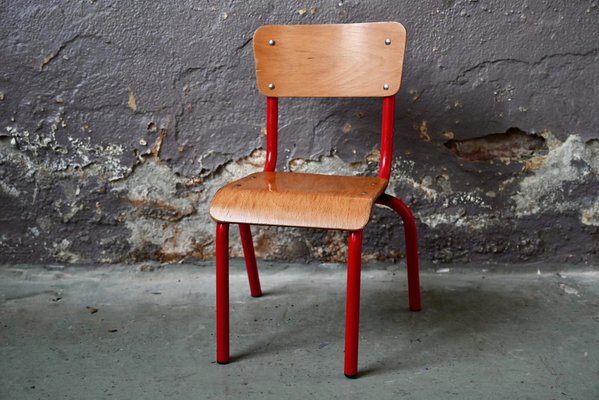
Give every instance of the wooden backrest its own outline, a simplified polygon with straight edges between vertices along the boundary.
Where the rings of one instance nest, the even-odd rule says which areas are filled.
[[[398,22],[313,25],[281,25],[263,26],[256,30],[253,41],[258,89],[263,95],[271,97],[384,97],[394,95],[399,90],[401,78],[406,36],[405,28]]]

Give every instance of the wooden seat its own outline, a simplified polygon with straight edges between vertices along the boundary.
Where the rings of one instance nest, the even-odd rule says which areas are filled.
[[[388,181],[378,177],[356,176],[334,176],[326,175],[268,171],[256,173],[222,187],[216,194],[210,208],[210,216],[219,222],[287,226],[347,230],[359,230],[364,228],[370,217],[372,207],[376,199],[385,191]]]

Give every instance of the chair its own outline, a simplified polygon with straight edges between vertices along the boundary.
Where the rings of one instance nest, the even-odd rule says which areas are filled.
[[[348,256],[344,374],[350,378],[356,378],[358,369],[359,311],[361,260],[363,230],[369,219],[374,202],[389,207],[399,214],[404,224],[407,260],[409,307],[413,312],[421,309],[416,224],[410,210],[402,201],[384,192],[389,182],[392,162],[395,98],[400,86],[406,35],[404,27],[396,22],[379,23],[312,25],[262,26],[255,32],[253,40],[258,90],[266,97],[266,160],[263,172],[255,173],[224,186],[214,195],[209,214],[216,222],[216,317],[217,363],[224,364],[229,363],[229,224],[238,224],[249,281],[251,296],[257,297],[262,295],[251,234],[250,225],[254,224],[343,230],[348,231]],[[382,97],[382,128],[378,177],[360,176],[336,176],[275,171],[277,154],[278,101],[279,97]]]

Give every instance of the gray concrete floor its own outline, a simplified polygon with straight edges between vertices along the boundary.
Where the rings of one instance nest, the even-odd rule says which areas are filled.
[[[300,265],[261,263],[263,298],[251,299],[241,261],[233,260],[231,267],[231,315],[233,363],[224,366],[214,363],[214,272],[211,264],[169,266],[155,269],[130,266],[64,267],[0,266],[0,399],[217,399],[240,398],[270,399],[331,398],[354,399],[599,399],[599,273],[588,269],[562,273],[568,266],[558,266],[549,271],[522,273],[472,270],[422,273],[423,309],[419,314],[408,311],[404,269],[397,266],[365,266],[363,273],[359,380],[348,380],[342,375],[343,353],[345,269],[343,265]]]

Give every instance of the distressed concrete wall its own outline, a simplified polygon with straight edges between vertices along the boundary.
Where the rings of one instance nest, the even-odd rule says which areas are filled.
[[[598,195],[599,139],[599,9],[597,1],[357,1],[176,1],[16,1],[0,3],[0,262],[116,262],[154,259],[166,262],[213,256],[213,224],[207,216],[208,201],[221,184],[261,168],[264,157],[264,104],[254,85],[251,33],[260,25],[270,23],[326,23],[396,20],[405,24],[409,35],[403,87],[398,99],[396,152],[390,191],[402,197],[413,208],[419,222],[422,259],[437,262],[484,260],[598,262],[599,202]],[[379,100],[282,100],[280,159],[281,169],[351,174],[374,173],[378,161]],[[259,256],[279,259],[341,261],[345,256],[343,233],[264,228],[254,230]],[[398,220],[389,211],[377,208],[365,236],[365,258],[386,260],[403,258],[402,230]],[[240,254],[240,246],[233,240],[233,253]]]

